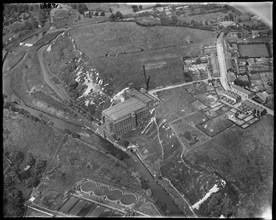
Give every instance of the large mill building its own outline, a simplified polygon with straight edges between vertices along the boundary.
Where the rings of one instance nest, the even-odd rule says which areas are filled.
[[[117,139],[121,138],[123,134],[127,133],[138,126],[141,122],[141,119],[145,117],[148,112],[149,108],[156,104],[156,99],[144,91],[138,91],[134,89],[129,89],[125,91],[125,96],[126,100],[107,109],[102,112],[102,116],[103,128],[104,136],[111,137]]]

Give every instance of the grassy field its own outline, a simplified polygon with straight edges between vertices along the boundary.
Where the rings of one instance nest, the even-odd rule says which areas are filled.
[[[272,198],[272,188],[273,156],[273,143],[274,121],[272,116],[266,116],[266,117],[244,130],[236,126],[233,127],[217,136],[203,145],[188,152],[187,158],[191,163],[201,167],[208,168],[209,170],[216,171],[230,183],[232,184],[240,196],[239,197],[241,204],[239,207],[237,217],[260,217],[264,208],[271,206]]]
[[[199,112],[196,112],[192,114],[185,117],[184,118],[185,121],[191,125],[193,125],[194,126],[207,120],[207,118],[201,111],[197,111]]]
[[[54,154],[57,146],[61,143],[64,135],[51,128],[38,122],[35,122],[30,119],[26,118],[19,114],[10,111],[4,110],[4,118],[3,122],[4,134],[4,149],[11,151],[15,149],[20,150],[25,153],[30,152],[35,155],[43,159],[50,160]]]
[[[88,57],[93,58],[101,56],[105,56],[106,53],[111,55],[118,54],[125,52],[139,51],[142,49],[146,50],[156,48],[158,48],[175,45],[185,45],[185,37],[189,36],[193,41],[195,43],[204,43],[201,41],[214,41],[215,34],[211,32],[187,28],[175,27],[143,27],[131,22],[121,22],[117,23],[113,22],[108,22],[100,24],[95,24],[74,29],[70,31],[78,46]]]
[[[198,144],[204,141],[208,140],[208,136],[203,133],[196,128],[193,127],[186,122],[185,122],[183,118],[172,123],[172,126],[175,131],[181,140],[182,143],[186,145],[184,146],[189,149],[190,148],[196,144]]]
[[[269,57],[269,54],[267,48],[265,44],[239,44],[238,46],[242,57]]]
[[[185,87],[178,87],[178,88],[167,90],[161,91],[157,93],[158,96],[162,101],[159,106],[157,110],[157,116],[159,117],[167,120],[167,122],[170,122],[176,119],[187,115],[191,113],[196,111],[194,107],[190,104],[191,102],[195,101],[195,98],[189,94],[188,93],[184,88]]]
[[[27,102],[30,101],[30,96],[27,92],[31,90],[31,88],[35,86],[49,95],[55,97],[56,99],[60,99],[59,98],[49,86],[43,81],[42,76],[40,72],[40,67],[38,61],[38,59],[35,53],[35,51],[31,51],[27,56],[24,63],[22,63],[14,69],[12,70],[11,79],[11,88],[15,91],[17,95]]]

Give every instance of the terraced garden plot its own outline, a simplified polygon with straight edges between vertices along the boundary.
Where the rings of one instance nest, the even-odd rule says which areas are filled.
[[[77,204],[74,205],[74,206],[69,212],[70,215],[75,215],[80,212],[82,208],[84,208],[87,203],[87,202],[83,200],[79,200]]]
[[[209,120],[203,123],[197,125],[197,129],[198,128],[206,134],[212,137],[230,127],[233,123],[232,121],[228,120],[227,115],[226,113],[219,116]]]
[[[97,217],[103,212],[105,208],[101,206],[97,206],[93,211],[94,212],[92,212],[88,215],[85,217]]]
[[[133,194],[127,194],[123,195],[123,196],[120,201],[121,201],[122,204],[127,205],[131,205],[135,203],[137,199],[136,198]]]
[[[212,119],[217,117],[218,115],[218,113],[214,111],[215,110],[208,108],[203,109],[202,111],[206,116],[208,119]]]
[[[83,217],[86,216],[89,212],[90,210],[94,210],[94,209],[96,206],[96,204],[92,203],[87,203],[85,207],[81,209],[81,211],[76,215],[79,216]]]
[[[191,147],[196,144],[198,144],[204,141],[208,140],[208,136],[207,136],[202,132],[186,123],[183,118],[180,119],[172,123],[171,125],[176,133],[178,134],[178,136],[185,145],[185,147],[189,149]]]
[[[71,208],[79,201],[79,199],[75,197],[70,197],[69,200],[67,200],[59,210],[60,211],[64,213],[68,213]]]

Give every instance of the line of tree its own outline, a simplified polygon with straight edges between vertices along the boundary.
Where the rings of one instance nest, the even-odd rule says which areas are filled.
[[[123,14],[119,11],[118,11],[114,14],[113,12],[110,17],[111,21],[115,21],[119,19],[123,19],[124,18]]]
[[[238,85],[239,86],[244,87],[247,86],[248,87],[252,84],[248,81],[245,81],[237,78],[234,80],[234,84]]]

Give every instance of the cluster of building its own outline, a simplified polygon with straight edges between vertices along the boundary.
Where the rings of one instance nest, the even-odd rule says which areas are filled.
[[[136,128],[140,125],[141,121],[147,114],[150,108],[151,108],[157,103],[155,98],[150,95],[144,91],[138,91],[134,89],[129,89],[125,91],[125,101],[117,104],[107,109],[102,112],[102,116],[103,128],[104,136],[115,139],[120,139],[123,135]]]

